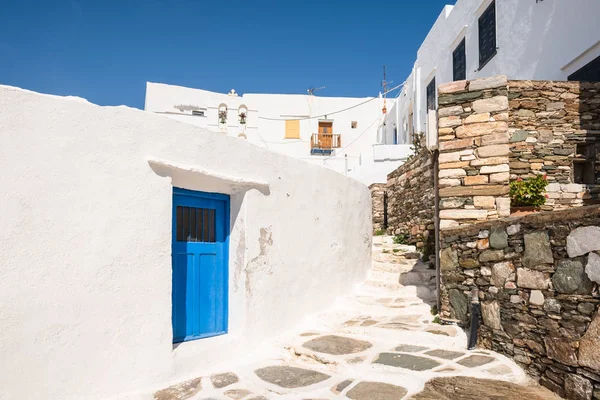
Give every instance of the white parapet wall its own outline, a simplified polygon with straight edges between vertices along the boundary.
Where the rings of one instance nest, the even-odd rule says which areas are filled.
[[[370,192],[364,185],[335,172],[278,154],[243,141],[147,112],[123,107],[100,107],[79,99],[55,97],[0,85],[0,319],[0,399],[108,399],[152,391],[220,368],[272,337],[295,327],[305,316],[323,310],[365,278],[370,259],[372,225]],[[171,298],[172,186],[231,195],[229,258],[229,334],[172,345]]]

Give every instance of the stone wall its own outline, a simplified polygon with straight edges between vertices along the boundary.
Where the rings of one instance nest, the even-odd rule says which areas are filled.
[[[511,152],[510,157],[510,179],[528,178],[538,174],[546,174],[550,183],[547,189],[548,199],[543,209],[551,210],[583,205],[599,198],[600,186],[592,183],[600,184],[600,83],[540,81],[509,81],[509,127]],[[574,183],[574,159],[577,153],[577,144],[587,144],[591,155],[596,157],[595,173],[595,181],[588,184]]]
[[[434,203],[435,199],[433,173],[433,161],[430,152],[423,146],[414,156],[396,170],[388,175],[387,189],[388,203],[388,226],[387,233],[391,235],[407,235],[409,243],[414,244],[420,249],[424,249],[428,245],[432,245],[434,238]]]
[[[519,218],[514,217],[443,230],[441,237],[441,319],[455,319],[466,324],[469,320],[469,293],[477,288],[482,307],[483,323],[479,330],[479,346],[497,351],[512,358],[543,385],[567,399],[600,399],[600,326],[598,285],[600,279],[600,206],[589,206],[558,211],[534,214]]]
[[[460,81],[444,84],[439,87],[438,131],[439,135],[439,170],[440,228],[446,228],[510,215],[509,184],[509,143],[508,122],[509,118],[508,83],[505,76],[469,81]]]
[[[374,232],[384,229],[384,199],[386,184],[373,184],[368,187],[371,193],[372,205],[372,212],[373,228]]]

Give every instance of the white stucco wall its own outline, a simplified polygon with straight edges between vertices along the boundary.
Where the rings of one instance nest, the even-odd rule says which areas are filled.
[[[0,248],[2,264],[0,271],[0,399],[108,399],[148,392],[219,368],[255,348],[261,342],[294,327],[304,316],[324,309],[365,277],[370,261],[371,214],[370,193],[364,185],[332,171],[262,149],[244,141],[127,107],[100,107],[81,100],[42,95],[0,85]],[[184,343],[173,349],[171,319],[171,234],[172,186],[231,194],[231,230],[229,256],[229,334]]]
[[[400,123],[409,115],[409,104],[413,107],[415,115],[414,125],[416,131],[426,132],[426,87],[435,75],[437,85],[453,81],[452,53],[462,39],[466,38],[467,79],[504,75],[510,79],[529,80],[566,80],[569,75],[600,55],[600,26],[597,22],[600,11],[600,0],[545,0],[538,2],[534,0],[496,0],[497,40],[498,53],[479,71],[478,19],[493,0],[458,0],[454,6],[446,6],[431,29],[418,51],[413,71],[406,83],[414,83],[413,87],[407,87],[397,105],[399,110],[394,109],[387,115],[386,126]]]
[[[384,170],[383,177],[394,169],[395,164],[385,161],[365,175],[364,171],[372,162],[372,146],[379,142],[377,135],[378,127],[383,119],[383,98],[373,98],[328,97],[293,94],[246,94],[236,97],[203,90],[164,84],[147,82],[145,110],[161,114],[167,117],[189,123],[231,136],[237,137],[244,131],[248,141],[258,146],[345,174],[359,180],[368,185],[381,176]],[[341,135],[342,148],[336,149],[331,156],[311,155],[310,151],[311,135],[318,132],[318,125],[321,120],[333,121],[333,133]],[[300,139],[285,139],[285,119],[300,119]],[[218,125],[218,104],[227,104],[229,110],[226,129]],[[177,107],[183,105],[207,110],[206,117],[191,116],[191,112],[182,112]],[[248,107],[248,121],[245,127],[239,124],[237,110],[242,103]],[[388,109],[394,105],[394,99],[387,99]],[[352,121],[358,122],[356,128],[352,128]]]

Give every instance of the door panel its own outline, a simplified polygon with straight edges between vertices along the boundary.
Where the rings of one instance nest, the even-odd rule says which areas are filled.
[[[229,196],[223,195],[191,191],[174,187],[173,194],[172,284],[172,305],[173,341],[180,342],[227,333],[228,294],[227,287],[228,266],[227,262],[229,225]]]

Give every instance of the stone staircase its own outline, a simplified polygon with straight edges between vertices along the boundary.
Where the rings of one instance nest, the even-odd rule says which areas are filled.
[[[436,278],[435,269],[431,268],[428,262],[421,261],[415,247],[401,244],[395,244],[392,236],[375,236],[373,240],[372,257],[372,266],[365,286],[375,288],[384,288],[390,291],[399,291],[394,295],[409,294],[406,292],[414,292],[417,297],[428,303],[436,301]]]

